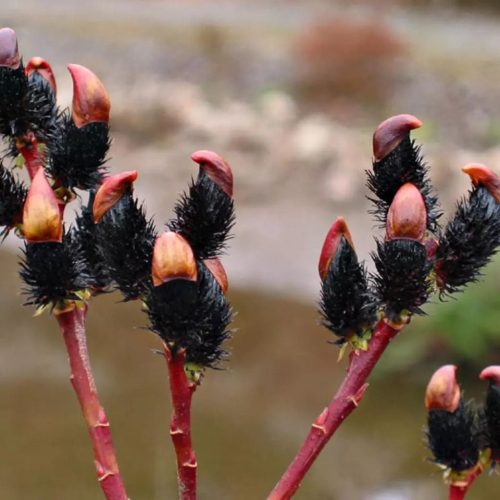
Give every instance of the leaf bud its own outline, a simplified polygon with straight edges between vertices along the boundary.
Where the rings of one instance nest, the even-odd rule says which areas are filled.
[[[203,261],[205,265],[214,277],[221,289],[224,294],[226,294],[228,289],[228,280],[227,275],[221,261],[217,256],[213,258],[207,259]]]
[[[451,413],[455,412],[459,405],[461,397],[461,393],[460,388],[456,380],[456,375],[457,367],[454,365],[444,365],[434,372],[428,384],[425,395],[425,406],[427,411],[436,410],[445,410]]]
[[[375,161],[379,161],[383,159],[394,150],[411,130],[422,127],[422,122],[414,116],[409,114],[400,114],[389,118],[379,124],[374,133],[373,138],[373,152]]]
[[[21,60],[18,49],[17,37],[15,31],[10,28],[6,27],[1,29],[0,30],[0,67],[6,67],[14,70],[20,68]]]
[[[498,175],[485,165],[473,163],[462,168],[462,171],[469,175],[474,186],[484,186],[495,199],[497,203],[500,203],[500,177]]]
[[[490,381],[493,385],[497,385],[500,386],[500,365],[492,365],[482,370],[480,374],[480,379],[482,380],[486,380]]]
[[[225,160],[217,154],[208,150],[201,150],[192,154],[191,158],[194,162],[199,164],[202,171],[224,192],[231,198],[233,194],[233,176],[231,168]]]
[[[49,63],[44,59],[40,57],[33,57],[29,59],[29,60],[25,68],[25,73],[28,78],[32,73],[37,73],[47,81],[54,95],[57,93],[57,87],[55,77],[52,69]]]
[[[343,235],[351,247],[354,248],[352,238],[344,218],[342,217],[338,217],[331,226],[324,241],[319,260],[318,269],[321,279],[324,280],[328,271],[331,261],[335,254],[339,246],[339,245]]]

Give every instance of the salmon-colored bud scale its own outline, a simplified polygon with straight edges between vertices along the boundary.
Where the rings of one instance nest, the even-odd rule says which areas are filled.
[[[487,380],[491,381],[494,385],[500,385],[500,365],[493,365],[484,369],[480,374],[480,379],[483,380]]]
[[[57,91],[57,87],[55,77],[52,69],[49,63],[44,59],[40,57],[32,57],[28,62],[25,68],[25,74],[29,77],[33,73],[37,73],[41,75],[48,83],[51,88],[54,95],[55,95]]]
[[[386,229],[386,238],[389,240],[397,238],[401,238],[412,239],[421,242],[425,236],[427,224],[427,213],[424,200],[418,188],[414,185],[410,183],[405,183],[397,192],[392,202],[388,211]]]
[[[10,28],[7,27],[0,29],[0,67],[7,67],[13,69],[18,69],[20,65],[21,61],[18,49],[17,37],[15,31]]]
[[[231,198],[233,194],[233,176],[231,168],[227,162],[220,155],[208,150],[201,150],[192,154],[191,159],[200,165],[200,167],[213,182]]]
[[[428,411],[435,410],[445,410],[452,413],[455,412],[459,405],[461,396],[460,388],[456,380],[456,375],[457,367],[453,365],[445,365],[438,369],[432,376],[427,387],[425,397],[425,406]]]
[[[197,277],[197,272],[196,261],[192,250],[188,242],[180,235],[174,232],[165,232],[156,239],[153,251],[152,268],[152,278],[154,286],[159,286],[166,282],[176,279],[183,279],[192,281],[196,281]]]
[[[106,177],[96,193],[93,204],[93,214],[94,222],[96,223],[100,222],[105,213],[115,205],[121,198],[130,185],[136,180],[138,175],[137,171],[133,170],[134,171],[128,171]]]
[[[319,260],[318,269],[320,277],[323,281],[325,279],[332,259],[333,258],[340,243],[342,237],[345,237],[349,244],[354,248],[352,238],[344,218],[342,217],[338,217],[331,226],[324,241]]]
[[[375,161],[380,161],[395,149],[407,135],[412,130],[422,127],[422,122],[414,116],[409,114],[400,114],[389,118],[382,122],[376,129],[373,136],[373,152]]]
[[[495,199],[497,203],[500,203],[500,176],[498,175],[485,165],[479,164],[470,164],[462,168],[463,172],[467,173],[470,177],[474,186],[484,186]]]
[[[109,123],[110,107],[110,100],[107,92],[104,86],[97,76],[90,70],[83,66],[75,64],[69,64],[68,69],[73,80],[73,88],[72,117],[76,126],[80,128],[90,123],[100,122],[105,123]]]
[[[203,262],[208,269],[214,277],[221,289],[224,294],[226,294],[228,289],[228,280],[227,275],[223,266],[219,258],[215,257],[210,259],[204,260]]]
[[[25,238],[29,243],[52,242],[61,242],[63,230],[62,223],[62,217],[57,198],[46,178],[43,168],[40,168],[34,177],[25,201],[23,213],[23,230]]]

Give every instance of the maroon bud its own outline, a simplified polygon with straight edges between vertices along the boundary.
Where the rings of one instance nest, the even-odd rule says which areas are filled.
[[[6,27],[1,29],[0,30],[0,67],[7,67],[14,70],[19,68],[21,60],[18,49],[17,37],[15,31],[10,28]]]
[[[412,239],[417,241],[422,242],[426,233],[427,215],[424,199],[416,186],[410,183],[406,183],[396,193],[388,211],[386,229],[386,239],[390,240],[398,238]]]
[[[500,365],[492,365],[482,370],[480,374],[480,379],[482,380],[486,380],[490,381],[495,385],[500,385]]]
[[[90,123],[99,122],[108,123],[110,111],[110,100],[107,92],[104,86],[97,76],[91,71],[83,66],[75,64],[69,64],[68,69],[73,80],[73,106],[72,117],[76,126],[80,128]]]
[[[487,166],[480,164],[470,164],[462,168],[463,172],[467,173],[470,177],[474,186],[484,186],[495,199],[497,203],[500,203],[500,177]]]
[[[458,408],[461,396],[460,388],[456,380],[456,375],[457,367],[453,365],[445,365],[438,369],[432,376],[427,387],[425,397],[425,406],[428,411],[433,410],[445,410],[452,413]]]
[[[214,152],[207,150],[201,150],[192,154],[191,159],[200,165],[200,167],[213,182],[231,198],[233,194],[233,177],[231,169],[228,163],[224,159]]]
[[[27,77],[36,72],[42,76],[48,83],[51,88],[54,95],[57,93],[57,89],[55,77],[52,69],[49,63],[44,59],[40,57],[32,57],[28,62],[25,68],[25,73]]]
[[[127,171],[106,177],[96,193],[93,204],[93,214],[94,222],[96,223],[100,222],[105,213],[110,209],[118,202],[129,187],[137,178],[138,174],[134,169],[133,171]]]
[[[196,261],[190,245],[182,236],[174,232],[168,231],[159,236],[156,240],[154,245],[152,263],[152,278],[154,286],[159,286],[166,282],[176,279],[183,279],[193,281],[197,281],[197,270]]]
[[[228,289],[228,280],[227,275],[223,266],[219,258],[215,257],[213,258],[204,260],[203,262],[208,269],[214,277],[221,289],[224,294],[226,294]]]
[[[373,138],[373,152],[375,161],[380,161],[396,148],[411,130],[422,127],[422,123],[419,119],[412,115],[408,114],[400,114],[389,118],[379,124],[374,133]]]
[[[321,279],[324,280],[327,274],[331,261],[334,256],[339,245],[342,237],[345,237],[349,244],[354,248],[351,235],[344,218],[342,217],[338,217],[331,226],[324,241],[319,260],[318,269]]]

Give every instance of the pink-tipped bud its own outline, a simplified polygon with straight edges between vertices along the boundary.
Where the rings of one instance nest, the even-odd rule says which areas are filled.
[[[39,168],[32,182],[25,201],[23,213],[23,230],[25,238],[29,243],[52,242],[61,242],[63,230],[62,223],[62,217],[57,198],[46,177],[43,168]]]
[[[463,172],[469,175],[474,186],[478,186],[480,185],[485,187],[495,199],[500,204],[500,177],[487,166],[480,164],[470,164],[462,168]]]
[[[49,63],[44,59],[40,57],[32,57],[28,62],[25,68],[25,74],[29,77],[33,73],[37,73],[41,75],[48,83],[54,95],[57,93],[57,87],[55,77],[52,69]]]
[[[321,280],[324,280],[327,274],[331,261],[334,256],[339,245],[342,237],[345,237],[349,244],[354,248],[352,238],[344,218],[342,217],[338,217],[331,226],[324,241],[319,260],[318,269]]]
[[[10,28],[6,27],[1,29],[0,30],[0,67],[7,67],[13,69],[19,68],[21,61],[18,49],[17,37],[15,31]]]
[[[217,154],[208,150],[201,150],[192,154],[191,158],[194,162],[198,163],[200,167],[213,182],[231,198],[233,194],[233,176],[231,168],[225,160]]]
[[[426,233],[427,219],[427,213],[424,200],[420,192],[416,186],[410,183],[406,183],[396,193],[388,211],[386,229],[386,239],[390,240],[398,238],[411,239],[422,242]]]
[[[389,118],[379,124],[374,133],[373,138],[373,152],[375,161],[380,161],[396,148],[411,130],[422,127],[422,122],[414,116],[409,114],[400,114]]]
[[[500,386],[500,365],[492,365],[482,370],[480,374],[480,379],[483,380],[487,380],[491,382],[492,384]]]
[[[93,218],[95,223],[100,222],[105,213],[115,205],[121,198],[126,191],[137,178],[138,174],[136,170],[128,171],[106,177],[96,193],[93,204]]]
[[[456,375],[457,367],[453,365],[445,365],[438,369],[432,376],[427,387],[425,397],[425,406],[428,411],[433,410],[445,410],[452,413],[455,412],[459,405],[461,396],[460,388],[456,380]]]
[[[174,232],[169,231],[162,234],[156,239],[153,251],[152,266],[152,278],[154,286],[159,286],[166,282],[176,279],[183,279],[193,281],[197,281],[197,272],[196,261],[192,250],[188,242],[180,235]]]
[[[73,82],[73,91],[72,114],[73,121],[78,128],[80,128],[90,123],[99,122],[108,123],[110,111],[110,100],[107,92],[104,86],[97,76],[91,71],[83,66],[75,64],[69,64],[68,69],[71,75]]]
[[[228,280],[227,275],[220,259],[216,257],[202,261],[214,277],[221,289],[224,294],[226,294],[228,289]]]

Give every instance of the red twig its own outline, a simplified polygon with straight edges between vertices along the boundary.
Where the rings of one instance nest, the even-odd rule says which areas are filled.
[[[384,351],[390,342],[399,331],[389,325],[382,319],[378,324],[369,343],[368,351],[353,351],[350,355],[349,364],[346,375],[338,391],[329,405],[317,418],[313,424],[309,433],[301,448],[288,468],[269,496],[267,500],[285,500],[291,498],[299,487],[301,482],[318,455],[337,429],[351,412],[357,407],[368,385],[366,381]]]
[[[481,474],[490,462],[489,456],[485,463],[480,460],[476,466],[468,472],[466,476],[463,480],[457,481],[451,481],[449,488],[449,500],[463,500],[466,495],[468,490],[477,477]]]
[[[103,408],[100,403],[91,370],[86,342],[85,325],[86,310],[77,308],[68,312],[60,313],[56,317],[62,331],[69,358],[71,372],[70,379],[79,401],[87,426],[94,452],[95,464],[99,483],[107,500],[127,500],[128,498],[118,467],[112,440],[109,423]]]
[[[191,440],[191,422],[190,413],[192,396],[196,388],[196,383],[189,380],[185,372],[185,350],[180,350],[174,355],[164,343],[164,350],[167,362],[173,410],[170,425],[170,433],[175,450],[177,462],[177,469],[179,493],[179,500],[196,500],[196,485],[197,463]]]

